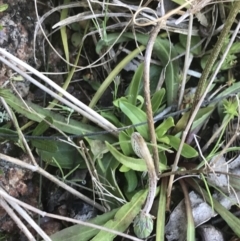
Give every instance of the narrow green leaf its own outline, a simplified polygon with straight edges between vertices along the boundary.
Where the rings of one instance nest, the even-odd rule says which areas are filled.
[[[78,121],[71,119],[70,120],[68,124],[67,121],[64,116],[60,115],[35,104],[29,101],[25,100],[26,105],[22,102],[23,101],[8,91],[1,89],[0,90],[0,96],[4,97],[5,100],[16,112],[21,114],[29,119],[37,122],[41,122],[42,120],[48,116],[50,116],[53,120],[53,125],[57,128],[66,133],[77,135],[78,135],[101,131],[101,129],[87,124],[84,124]],[[106,141],[113,142],[117,140],[111,135],[98,135],[97,139],[104,140],[108,140]],[[88,138],[95,139],[97,137],[90,137]],[[25,107],[27,105],[29,108]]]
[[[31,140],[31,144],[36,148],[43,151],[50,152],[48,153],[53,153],[58,151],[58,147],[57,146],[56,141],[48,140]]]
[[[36,150],[38,154],[43,160],[44,161],[53,166],[61,166],[62,168],[71,169],[76,166],[80,164],[80,168],[85,168],[86,166],[85,162],[79,153],[76,148],[64,142],[55,142],[56,145],[58,149],[58,151],[54,152],[50,152],[40,149],[36,149]],[[57,161],[58,165],[54,162],[53,158]]]
[[[119,143],[123,153],[127,156],[133,153],[133,151],[130,144],[130,139],[131,139],[129,135],[128,135],[123,131],[119,133]]]
[[[166,119],[155,129],[157,130],[155,130],[157,137],[158,140],[164,136],[170,128],[174,126],[174,119],[172,117],[170,117]]]
[[[143,122],[147,120],[146,117],[146,113],[142,111],[142,110],[135,106],[125,101],[120,101],[119,104],[119,106],[122,112],[131,120],[132,124],[137,124]],[[137,131],[146,139],[148,139],[148,129],[147,125],[143,125],[141,126],[136,126]]]
[[[181,155],[185,157],[186,158],[192,158],[198,156],[198,152],[193,148],[187,144],[185,143],[182,150]],[[177,151],[179,147],[181,141],[178,137],[169,135],[166,136],[170,139],[170,145]]]
[[[157,110],[158,110],[161,105],[162,101],[166,91],[165,90],[164,88],[160,89],[159,91],[155,92],[151,100],[152,106],[152,110],[154,114]]]
[[[142,79],[143,71],[143,63],[139,65],[137,69],[129,86],[127,92],[129,103],[136,105],[137,95],[138,97],[140,83]]]
[[[68,27],[64,26],[60,28],[61,38],[64,50],[66,60],[69,64],[69,56],[68,41],[67,32],[67,28]],[[68,16],[68,10],[69,12],[68,8],[66,8],[61,10],[60,20],[63,20],[67,18]],[[64,0],[64,4],[66,4],[70,3],[70,0]],[[69,70],[69,66],[67,66],[68,68]]]
[[[125,177],[127,181],[127,185],[126,192],[131,192],[135,191],[136,188],[138,184],[138,180],[135,172],[136,171],[130,170],[129,171],[124,173]]]
[[[147,195],[147,191],[146,190],[142,190],[133,196],[132,200],[128,203],[122,206],[117,212],[113,220],[108,221],[104,226],[105,227],[122,232],[124,232],[129,226],[133,221],[140,211],[145,200]],[[116,235],[105,231],[101,231],[90,241],[112,241],[116,236]]]
[[[166,203],[166,197],[168,180],[167,178],[163,178],[161,181],[160,194],[158,201],[158,210],[156,220],[157,224],[155,225],[157,226],[156,231],[156,240],[163,241],[161,240],[165,240],[165,234],[164,229],[165,231],[165,227],[166,209],[166,205],[163,205],[163,203]]]
[[[6,10],[7,10],[8,6],[8,4],[0,4],[0,12],[2,12]]]
[[[6,135],[4,134],[9,135],[14,135],[12,136],[8,136],[10,137],[5,136],[1,136],[0,134],[0,139],[9,140],[17,140],[19,139],[17,131],[15,131],[8,129],[4,128],[0,128],[0,133]]]
[[[106,143],[107,147],[111,153],[116,159],[118,161],[122,164],[131,169],[137,171],[147,171],[147,169],[145,161],[142,159],[130,158],[132,157],[126,156],[121,153],[111,145],[108,143]]]
[[[54,234],[50,237],[52,241],[87,241],[91,238],[95,236],[100,230],[99,229],[95,229],[91,227],[79,225],[76,225],[69,227],[62,230]],[[111,211],[98,216],[88,221],[88,223],[90,223],[102,226],[109,220],[113,218],[116,213],[118,209],[115,209]]]

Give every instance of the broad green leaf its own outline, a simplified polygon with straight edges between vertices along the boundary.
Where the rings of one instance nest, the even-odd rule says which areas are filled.
[[[142,79],[143,69],[143,63],[139,65],[128,88],[127,93],[129,103],[136,105],[137,95],[138,97],[140,83]]]
[[[50,140],[31,140],[31,144],[36,148],[40,150],[45,151],[51,153],[57,152],[58,151],[58,147],[56,143],[56,141]]]
[[[159,159],[162,164],[166,167],[167,165],[167,161],[168,163],[167,158],[165,152],[159,152]]]
[[[107,147],[111,153],[116,159],[119,162],[124,165],[128,168],[137,171],[143,171],[141,172],[147,171],[147,169],[145,161],[142,159],[129,157],[124,155],[111,145],[108,143],[106,143]],[[161,163],[160,164],[160,172],[163,172],[161,171],[166,170],[166,166]]]
[[[137,105],[136,106],[141,109],[144,107],[144,97],[143,97],[140,95],[138,95],[137,98]]]
[[[71,169],[80,164],[80,168],[85,168],[86,166],[85,162],[79,153],[76,148],[64,142],[55,142],[58,149],[58,151],[54,152],[50,152],[39,149],[36,150],[38,154],[42,159],[44,161],[53,166],[58,166],[62,167],[60,168]],[[53,159],[54,158],[57,162],[59,164],[58,165],[55,163]]]
[[[167,132],[170,128],[174,126],[174,119],[171,117],[170,117],[166,119],[156,128],[155,132],[156,132],[157,139],[159,140],[159,138],[162,138]]]
[[[162,101],[166,91],[164,90],[166,89],[161,88],[163,89],[158,90],[160,91],[155,92],[151,100],[152,106],[152,110],[154,114],[157,110],[158,110],[161,105]]]
[[[113,101],[113,105],[117,107],[118,108],[120,108],[120,102],[128,102],[128,98],[125,96],[123,96]]]
[[[142,111],[142,110],[135,106],[129,103],[124,101],[120,101],[119,104],[119,106],[122,112],[131,120],[132,124],[137,124],[143,122],[144,122],[147,120],[146,117],[146,113]],[[148,129],[147,125],[143,125],[141,126],[136,126],[137,131],[146,139],[148,139]]]
[[[69,227],[62,230],[50,236],[51,240],[54,241],[87,241],[91,238],[95,236],[100,230],[95,228],[90,227],[81,225],[75,225],[70,227]],[[109,220],[113,218],[116,213],[118,209],[115,209],[111,211],[98,216],[88,221],[88,223],[95,224],[101,226],[102,226]]]
[[[183,156],[186,158],[192,158],[198,156],[198,152],[193,148],[187,144],[185,143],[183,146],[183,148],[181,154]],[[167,135],[167,136],[170,140],[170,144],[176,151],[180,148],[179,147],[181,141],[180,138],[179,138],[175,136]]]
[[[157,136],[157,139],[158,141],[166,144],[169,145],[170,141],[168,137],[166,136],[165,136],[158,138]],[[158,146],[162,146],[160,145],[158,144]],[[167,148],[166,146],[165,148]],[[164,149],[163,148],[163,150],[164,150]]]
[[[145,161],[142,159],[131,158],[131,157],[123,155],[123,154],[116,149],[111,145],[108,143],[106,143],[106,144],[108,148],[111,153],[116,159],[118,161],[122,164],[131,169],[137,171],[147,171],[147,169]]]
[[[34,140],[30,140],[31,144],[35,147],[49,152],[56,152],[58,149],[55,141],[51,140],[36,140],[32,139]],[[19,139],[18,134],[16,131],[13,131],[9,129],[1,128],[0,129],[0,133],[5,134],[14,135],[12,136],[6,137],[2,137],[5,140],[13,140],[17,141]],[[34,130],[32,135],[34,136],[37,135],[37,136],[43,133],[45,130],[43,126],[44,125],[46,125],[46,122],[44,121],[38,125]],[[49,122],[51,118],[48,118],[48,120]],[[1,138],[1,134],[0,137]]]
[[[122,127],[122,125],[118,118],[117,117],[112,110],[111,111],[107,111],[106,113],[106,111],[102,111],[100,112],[101,116],[108,120],[109,121],[114,125],[118,127]]]
[[[130,142],[131,143],[130,139],[131,139],[129,135],[128,135],[123,131],[119,133],[119,144],[121,148],[123,153],[125,154],[123,155],[129,155],[133,153],[133,151],[131,147],[131,146]]]
[[[130,171],[131,169],[123,165],[119,168],[119,171],[124,173]]]
[[[240,44],[237,40],[236,42],[234,42],[231,46],[230,51],[229,49],[229,54],[238,54],[240,51]],[[223,52],[226,50],[222,49],[222,53]]]
[[[0,4],[0,12],[2,12],[6,10],[7,10],[8,6],[8,4]]]
[[[140,211],[145,201],[147,195],[147,191],[146,190],[142,190],[133,196],[132,200],[128,203],[124,205],[119,209],[114,217],[114,219],[107,222],[104,226],[105,227],[122,232],[123,232],[128,228]],[[105,231],[101,231],[90,241],[112,241],[116,236],[116,235]]]
[[[136,188],[138,184],[138,181],[137,176],[135,172],[136,171],[130,170],[129,171],[124,173],[125,177],[127,181],[126,193],[127,192],[131,192],[135,191]]]

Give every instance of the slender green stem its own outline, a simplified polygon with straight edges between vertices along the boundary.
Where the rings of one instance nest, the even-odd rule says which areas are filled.
[[[145,49],[145,46],[141,46],[137,48],[124,58],[112,71],[109,75],[104,81],[98,90],[95,94],[91,101],[89,105],[90,108],[93,108],[99,100],[103,94],[112,82],[114,79],[119,73],[126,65],[128,63],[142,51]],[[83,123],[86,123],[87,120],[85,119],[84,118]]]
[[[156,221],[157,221],[156,228],[156,241],[161,241],[165,240],[165,234],[164,229],[165,229],[166,205],[166,198],[167,182],[168,178],[166,177],[165,177],[161,179],[161,186],[160,193],[157,216]]]
[[[62,87],[65,91],[67,89],[70,83],[70,81],[71,81],[76,69],[77,64],[78,64],[81,52],[83,46],[83,42],[79,48],[79,50],[74,63],[74,66],[73,66],[68,74],[67,78],[64,83]],[[49,104],[47,108],[52,108],[60,101],[56,99],[54,99],[50,105]],[[84,33],[85,34],[86,34],[89,27],[89,21],[88,20],[85,28]],[[61,96],[63,95],[59,93],[59,96]]]
[[[195,228],[193,216],[192,211],[191,204],[189,196],[189,193],[187,189],[186,184],[181,178],[179,181],[179,182],[183,191],[184,195],[184,199],[185,203],[187,218],[187,241],[195,241]]]

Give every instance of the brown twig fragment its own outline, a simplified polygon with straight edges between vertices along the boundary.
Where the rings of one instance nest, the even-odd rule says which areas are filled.
[[[158,153],[156,137],[153,117],[151,100],[150,91],[150,83],[149,79],[150,67],[150,62],[154,43],[158,33],[160,30],[162,23],[157,23],[156,27],[155,27],[150,36],[148,43],[146,47],[145,57],[144,66],[144,75],[143,73],[144,81],[144,94],[146,111],[149,130],[151,142],[153,145],[153,158],[155,167],[155,171],[157,176],[159,175],[159,157]]]

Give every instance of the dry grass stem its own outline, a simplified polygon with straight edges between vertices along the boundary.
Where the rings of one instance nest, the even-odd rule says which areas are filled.
[[[48,217],[56,219],[61,220],[68,222],[73,222],[71,223],[79,224],[85,226],[90,227],[108,232],[121,236],[127,238],[131,240],[138,241],[142,241],[142,240],[126,234],[113,230],[100,226],[90,223],[62,216],[48,213],[42,211],[32,206],[12,197],[0,189],[0,195],[6,199],[6,200],[10,200],[24,207],[24,208],[34,212],[37,213],[43,217]]]
[[[145,53],[144,70],[143,74],[144,90],[144,95],[146,112],[150,138],[153,145],[153,158],[155,167],[155,171],[157,176],[159,175],[159,158],[157,144],[155,129],[154,124],[152,108],[150,92],[150,82],[149,78],[150,74],[150,62],[154,43],[158,33],[160,31],[161,27],[161,23],[158,23],[151,34],[147,44]]]
[[[51,241],[51,240],[47,234],[42,230],[30,216],[22,207],[15,202],[11,200],[7,200],[7,201],[12,207],[21,217],[27,221],[32,228],[46,241]],[[0,188],[1,192],[6,192],[1,188]]]
[[[4,201],[2,197],[0,199],[0,204],[1,206],[8,214],[14,221],[22,232],[25,234],[28,239],[28,240],[32,241],[36,241],[36,240],[23,223],[13,211],[10,207],[5,200]],[[1,189],[0,191],[1,193]]]
[[[219,62],[216,69],[210,79],[204,91],[200,97],[200,99],[194,107],[193,111],[190,116],[190,118],[186,127],[183,133],[180,145],[174,161],[174,163],[172,167],[172,171],[176,171],[177,169],[178,162],[181,154],[182,149],[188,133],[189,133],[190,129],[195,118],[212,84],[224,61],[237,35],[240,28],[240,22],[239,22],[224,52],[224,53]],[[169,180],[168,191],[167,193],[168,197],[168,207],[170,204],[170,198],[174,175],[172,175]],[[236,7],[234,5],[231,12],[234,11],[237,13]],[[229,33],[228,32],[226,28],[225,33]],[[233,18],[232,14],[231,17],[229,14],[230,18]],[[240,7],[240,3],[239,5],[238,10]],[[224,34],[223,30],[222,35]],[[230,28],[230,26],[227,27]]]
[[[0,48],[0,53],[4,56],[10,59],[23,67],[40,78],[55,89],[57,91],[63,95],[71,101],[72,101],[72,103],[65,99],[59,96],[48,88],[47,88],[38,81],[35,80],[24,72],[19,69],[18,68],[7,61],[4,58],[0,57],[0,61],[4,62],[5,64],[10,65],[10,67],[27,79],[32,83],[40,88],[44,91],[48,93],[52,96],[68,106],[95,123],[100,126],[106,130],[116,130],[116,127],[96,112],[83,103],[56,84],[51,80],[42,74],[38,71],[22,61],[4,50],[4,49]]]
[[[0,154],[0,158],[4,160],[15,164],[33,171],[37,172],[45,177],[57,185],[61,187],[77,197],[91,205],[104,212],[106,210],[99,204],[94,202],[94,201],[80,193],[68,185],[62,182],[50,174],[40,167],[39,166],[35,166],[25,163],[18,159],[10,157],[6,155],[2,154]]]

